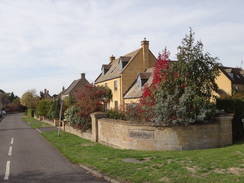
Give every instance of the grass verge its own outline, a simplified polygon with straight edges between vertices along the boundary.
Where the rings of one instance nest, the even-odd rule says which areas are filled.
[[[31,117],[23,116],[22,119],[26,122],[28,122],[31,127],[36,128],[42,128],[49,127],[53,127],[53,126],[47,123],[41,122],[40,121],[36,119]]]
[[[174,182],[184,182],[191,183],[202,182],[206,183],[215,182],[229,183],[234,182],[244,182],[244,140],[236,144],[228,147],[204,150],[186,151],[167,151],[161,152],[126,150],[121,150],[112,148],[83,139],[70,133],[62,132],[60,137],[58,137],[56,132],[48,131],[41,134],[58,149],[65,156],[72,162],[77,164],[81,164],[94,169],[120,181],[125,182],[141,183]]]

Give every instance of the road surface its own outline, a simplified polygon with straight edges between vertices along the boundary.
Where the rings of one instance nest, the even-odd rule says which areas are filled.
[[[77,165],[74,165],[61,155],[59,151],[57,150],[42,137],[37,130],[32,128],[22,120],[20,114],[8,114],[0,123],[0,182],[13,183],[81,183],[85,182],[94,183],[103,183],[108,182],[102,179],[99,179],[93,176],[88,172]]]

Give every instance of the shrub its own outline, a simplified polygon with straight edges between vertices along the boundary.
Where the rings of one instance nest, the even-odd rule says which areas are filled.
[[[34,117],[34,109],[32,109],[28,108],[27,111],[27,116],[30,117]]]
[[[40,100],[37,106],[36,111],[36,115],[39,116],[43,116],[47,117],[51,106],[51,100],[45,99],[41,100]]]
[[[242,121],[243,118],[244,120],[244,102],[243,100],[235,99],[236,98],[232,99],[230,98],[228,99],[217,99],[217,109],[222,110],[223,108],[225,112],[230,113],[234,113],[234,115],[232,121],[232,128],[233,140],[236,141],[244,138],[244,129]]]
[[[72,105],[74,106],[70,106],[64,113],[64,116],[68,124],[69,125],[77,129],[79,129],[83,131],[84,131],[90,128],[91,126],[91,120],[90,116],[88,116],[80,117],[78,114],[80,110],[80,107],[76,105]]]
[[[145,104],[142,103],[145,111],[149,114],[150,110],[152,113],[151,120],[157,125],[188,125],[196,122],[203,121],[207,122],[214,117],[215,111],[215,106],[211,103],[211,99],[214,98],[213,91],[217,91],[218,88],[215,79],[219,73],[219,64],[216,62],[217,58],[211,57],[209,53],[203,53],[203,45],[200,40],[195,43],[194,38],[194,33],[190,29],[190,34],[185,37],[182,42],[182,45],[178,47],[177,62],[167,62],[169,53],[165,50],[159,57],[158,62],[164,61],[164,64],[156,64],[154,69],[158,71],[158,67],[161,67],[160,72],[155,72],[153,74],[153,82],[149,92],[146,90],[143,91],[148,93]],[[158,73],[160,73],[162,77],[158,77]]]
[[[108,110],[106,111],[107,115],[107,118],[111,119],[122,120],[126,120],[126,117],[124,112],[118,110],[114,110],[110,109],[112,110]]]
[[[218,98],[216,101],[216,105],[217,109],[222,110],[223,110],[227,113],[234,113],[235,111],[235,105],[236,99],[224,99]]]
[[[54,119],[58,119],[59,117],[60,103],[60,99],[55,99],[51,101],[50,104],[49,110],[47,116],[48,114],[48,118],[53,120]]]

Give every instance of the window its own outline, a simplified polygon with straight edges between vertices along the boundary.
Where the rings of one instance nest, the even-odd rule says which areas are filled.
[[[118,100],[114,101],[114,106],[115,110],[118,110],[118,101],[116,101]]]
[[[117,81],[116,79],[114,82],[114,91],[117,91],[118,90]]]
[[[137,83],[137,89],[140,90],[142,86],[141,78],[139,77],[138,76]]]
[[[233,79],[234,77],[233,73],[231,72],[229,73],[228,73],[231,78]]]
[[[235,90],[238,91],[239,89],[238,85],[235,85]]]

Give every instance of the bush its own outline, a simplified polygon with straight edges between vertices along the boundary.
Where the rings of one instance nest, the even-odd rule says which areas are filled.
[[[244,101],[237,99],[217,99],[217,109],[221,109],[220,110],[224,109],[225,112],[230,113],[234,113],[234,115],[232,121],[232,127],[233,141],[235,141],[240,140],[244,138],[244,129],[242,121],[243,118],[244,120]]]
[[[236,99],[222,99],[218,98],[216,101],[216,105],[217,109],[222,110],[223,110],[227,113],[234,113],[235,111],[235,105]]]
[[[122,120],[126,120],[126,117],[124,112],[117,110],[108,110],[106,111],[107,115],[107,118],[111,119]]]
[[[51,100],[45,99],[42,100],[41,99],[37,106],[36,111],[36,115],[39,116],[43,116],[47,117],[51,106]]]
[[[48,113],[48,118],[53,120],[54,119],[58,119],[59,117],[60,102],[60,99],[56,99],[54,100],[50,103],[50,107]]]
[[[30,117],[34,117],[34,109],[27,109],[27,116]]]
[[[79,129],[83,131],[84,131],[90,128],[91,126],[91,120],[90,116],[88,116],[80,117],[78,114],[80,110],[80,107],[79,107],[75,105],[72,105],[74,106],[70,106],[64,113],[64,116],[68,124],[69,125],[77,129]]]

